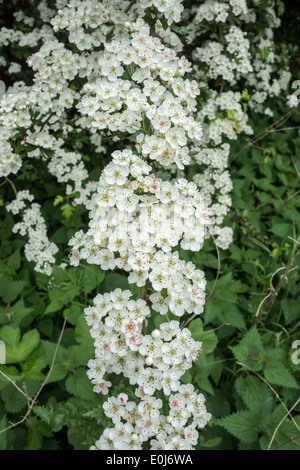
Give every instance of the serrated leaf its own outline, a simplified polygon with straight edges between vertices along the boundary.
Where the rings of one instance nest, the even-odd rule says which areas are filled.
[[[11,267],[16,270],[19,269],[21,263],[20,250],[16,250],[8,259],[7,261],[7,265]]]
[[[77,397],[87,400],[95,400],[96,394],[92,391],[93,387],[87,375],[85,370],[82,368],[80,368],[75,370],[74,374],[66,379],[66,383],[65,383],[67,391]]]
[[[4,403],[5,408],[7,412],[12,413],[17,413],[24,409],[27,405],[27,400],[25,396],[18,390],[17,390],[13,384],[9,383],[2,391],[1,393],[1,397]]]
[[[224,428],[234,436],[243,442],[248,443],[255,442],[258,438],[258,428],[260,420],[259,416],[254,413],[250,411],[239,411],[224,418],[217,420],[217,423],[224,427]]]
[[[286,324],[289,324],[295,320],[300,319],[300,312],[299,305],[300,297],[296,298],[297,299],[286,298],[281,301],[281,304]]]
[[[244,337],[237,346],[230,347],[236,358],[239,362],[244,363],[249,367],[254,370],[261,370],[265,361],[267,360],[263,346],[262,340],[260,335],[255,325],[248,331]]]
[[[287,223],[279,223],[277,224],[273,224],[270,230],[270,231],[276,235],[281,238],[285,238],[289,235],[293,236],[292,232],[292,228],[291,224]]]
[[[299,388],[299,387],[295,379],[289,370],[281,362],[271,361],[266,363],[264,373],[266,380],[272,384],[281,386],[289,388]]]
[[[69,204],[63,204],[65,205],[61,206],[61,211],[64,218],[69,219],[73,214],[76,208]]]
[[[249,409],[249,410],[258,414],[262,413],[269,412],[273,402],[272,396],[269,390],[265,384],[256,377],[250,375],[246,377],[238,377],[235,382],[235,387],[237,392],[244,402]]]
[[[224,323],[228,323],[232,326],[237,328],[243,331],[246,327],[244,319],[238,308],[234,304],[224,303],[223,305],[223,309],[218,316],[219,319]]]
[[[63,202],[64,198],[60,195],[56,195],[55,200],[54,198],[53,206],[55,207]]]
[[[3,301],[7,303],[10,303],[14,301],[22,291],[25,285],[26,285],[26,281],[1,281],[0,284],[0,297],[2,297]]]

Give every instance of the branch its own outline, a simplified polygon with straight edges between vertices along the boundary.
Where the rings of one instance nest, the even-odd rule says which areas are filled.
[[[55,362],[58,349],[62,338],[66,323],[67,319],[68,318],[65,318],[56,348],[53,357],[51,365],[47,375],[41,386],[36,394],[33,399],[30,398],[27,393],[25,393],[20,390],[23,395],[25,395],[28,401],[28,409],[25,415],[21,420],[16,423],[12,423],[11,425],[0,431],[0,434],[18,425],[23,423],[26,419],[27,420],[32,410],[33,406],[37,403],[37,399],[47,382],[49,378],[53,368]],[[30,406],[29,404],[29,399],[31,402]],[[17,388],[16,384],[14,384]],[[4,375],[6,374],[1,373]],[[8,377],[7,378],[11,381]]]
[[[253,373],[258,377],[269,387],[286,410],[288,417],[289,415],[291,419],[299,432],[300,432],[300,429],[298,425],[290,413],[290,412],[276,391],[269,382],[265,379],[259,374],[246,365],[242,363],[237,361],[237,364],[247,368],[247,369]]]
[[[273,274],[270,281],[270,291],[268,294],[261,302],[256,313],[256,318],[259,315],[262,304],[268,299],[269,299],[262,311],[268,311],[272,306],[276,297],[277,297],[282,287],[283,282],[284,278],[288,282],[288,275],[294,270],[298,268],[298,266],[292,267],[295,261],[300,252],[300,247],[298,247],[295,252],[289,264],[276,270]],[[284,273],[281,275],[279,280],[275,287],[274,287],[272,282],[274,277],[279,271],[285,269]]]
[[[279,428],[285,419],[289,416],[291,412],[297,405],[300,401],[300,396],[298,399],[292,407],[282,419],[279,423],[275,429],[270,442],[268,446],[267,450],[270,450],[270,448],[272,444],[276,434]],[[299,431],[300,433],[300,430]]]

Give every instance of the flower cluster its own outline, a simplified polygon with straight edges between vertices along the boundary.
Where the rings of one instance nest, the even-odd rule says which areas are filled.
[[[26,207],[26,201],[32,202],[34,198],[26,189],[18,192],[16,199],[6,206],[6,209],[14,214],[22,213],[22,218],[21,222],[16,223],[12,229],[13,233],[19,233],[23,236],[27,235],[28,240],[25,246],[25,255],[28,261],[33,261],[35,264],[35,269],[36,271],[50,275],[52,271],[52,265],[56,262],[54,255],[58,252],[58,248],[54,243],[50,242],[47,236],[47,227],[44,219],[41,213],[41,206],[37,203],[33,203],[28,207]]]
[[[122,393],[115,397],[110,397],[104,406],[105,414],[113,420],[114,426],[110,428],[105,428],[100,438],[91,449],[94,450],[142,450],[146,443],[151,450],[192,450],[197,443],[199,433],[197,429],[203,428],[212,416],[206,411],[204,395],[196,393],[193,386],[189,384],[179,386],[178,393],[170,395],[168,403],[169,411],[167,415],[162,413],[162,400],[144,393],[141,387],[135,390],[138,402],[129,400],[127,394]]]
[[[145,9],[154,6],[167,20],[168,25],[170,25],[174,22],[179,22],[181,18],[181,15],[184,9],[182,4],[182,0],[141,0],[140,6]]]
[[[165,395],[170,395],[171,392],[178,391],[180,386],[180,378],[192,365],[201,350],[201,343],[194,340],[188,328],[181,329],[178,321],[173,320],[169,322],[161,323],[158,329],[154,329],[150,335],[145,333],[151,313],[145,299],[131,300],[132,292],[118,288],[114,292],[99,294],[93,300],[94,305],[85,309],[85,316],[87,323],[91,328],[90,332],[95,344],[95,359],[88,362],[88,375],[94,385],[94,391],[100,393],[107,393],[111,383],[105,379],[106,374],[114,372],[128,378],[131,385],[136,385],[142,388],[145,394],[152,395],[157,391],[162,390]]]
[[[77,267],[81,259],[96,265],[102,270],[122,270],[131,288],[98,294],[83,312],[94,341],[95,355],[88,363],[88,375],[96,393],[109,394],[114,374],[121,377],[123,386],[133,386],[135,398],[131,401],[126,393],[108,397],[102,408],[114,425],[106,429],[92,449],[161,450],[193,449],[197,444],[200,431],[211,418],[205,407],[203,395],[197,393],[192,385],[181,383],[183,374],[194,365],[202,346],[185,327],[194,316],[203,313],[206,283],[204,272],[180,256],[180,250],[199,251],[208,237],[214,236],[218,246],[226,250],[232,239],[232,229],[222,225],[230,209],[232,184],[228,167],[230,144],[241,133],[251,135],[247,114],[247,107],[271,115],[265,104],[268,97],[276,96],[287,87],[290,75],[287,69],[278,70],[279,58],[273,50],[274,30],[280,23],[275,13],[273,0],[266,1],[264,36],[252,37],[246,26],[257,21],[256,10],[260,0],[205,0],[185,11],[181,0],[144,0],[129,3],[125,9],[122,0],[57,0],[49,7],[46,0],[37,5],[44,26],[35,29],[35,20],[19,10],[14,17],[29,33],[1,28],[0,43],[5,47],[16,42],[33,50],[26,61],[33,75],[32,87],[18,81],[8,89],[0,104],[0,173],[16,192],[16,198],[6,206],[7,210],[22,217],[12,230],[28,237],[25,253],[27,259],[34,262],[37,271],[50,275],[57,251],[56,245],[48,240],[46,226],[40,207],[28,190],[18,191],[7,176],[20,172],[24,161],[39,159],[64,190],[72,204],[82,204],[90,212],[87,230],[79,230],[70,240],[70,265]],[[185,57],[180,36],[168,28],[184,16],[182,30],[188,38],[197,39],[199,46],[192,53],[194,65]],[[86,159],[102,159],[103,169],[99,181],[90,181]],[[20,73],[20,63],[12,62],[7,73],[14,77]],[[6,57],[0,56],[0,66],[6,65]],[[87,143],[89,155],[81,150]]]
[[[150,174],[151,167],[130,150],[114,151],[112,155],[113,160],[104,170],[100,178],[97,191],[87,206],[90,210],[90,228],[85,235],[81,229],[68,243],[73,247],[71,264],[78,265],[80,259],[85,259],[90,263],[97,264],[104,270],[117,267],[130,273],[128,281],[142,287],[149,280],[154,290],[166,293],[165,297],[156,300],[156,305],[163,301],[164,309],[169,308],[176,316],[182,316],[186,311],[199,313],[203,310],[205,283],[204,274],[192,264],[179,259],[178,252],[171,251],[178,246],[195,251],[201,249],[210,223],[209,212],[201,194],[194,183],[190,183],[184,179],[166,182],[155,176]]]

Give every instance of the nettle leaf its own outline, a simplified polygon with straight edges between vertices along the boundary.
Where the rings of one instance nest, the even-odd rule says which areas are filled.
[[[243,363],[254,370],[261,370],[264,362],[268,359],[266,358],[261,337],[255,325],[248,331],[244,337],[237,346],[230,347],[234,355],[239,362]]]
[[[242,377],[238,377],[235,382],[235,387],[237,392],[244,402],[249,409],[249,410],[258,414],[265,413],[269,412],[273,404],[273,398],[267,386],[263,382],[253,375],[250,375],[244,378]]]
[[[211,299],[205,306],[205,324],[209,323],[216,318],[220,320],[223,323],[228,323],[232,326],[242,330],[246,328],[244,319],[237,306],[229,302],[224,301],[220,300],[215,300]]]
[[[16,250],[8,259],[7,264],[9,266],[16,270],[20,268],[21,262],[20,250]]]
[[[2,281],[1,279],[0,286],[0,297],[2,297],[3,301],[7,303],[10,303],[14,301],[19,296],[27,282],[25,281]]]
[[[300,297],[299,297],[295,299],[286,298],[281,301],[281,304],[285,320],[287,324],[289,324],[295,320],[300,319],[300,312],[299,307]]]
[[[258,429],[260,421],[260,417],[256,414],[250,411],[239,411],[224,418],[217,420],[217,424],[219,424],[225,428],[230,433],[241,441],[247,443],[252,443],[258,439]]]
[[[221,313],[219,316],[220,321],[224,323],[228,323],[232,326],[237,328],[243,331],[246,327],[244,319],[242,315],[236,305],[230,304],[225,302]],[[227,306],[228,308],[225,307]]]
[[[300,388],[296,381],[294,377],[284,364],[281,362],[274,361],[266,362],[264,373],[266,380],[272,384],[282,386],[288,388]]]
[[[24,374],[32,379],[42,379],[44,376],[42,372],[40,371],[46,367],[47,363],[46,359],[45,358],[44,353],[42,348],[39,348],[36,350],[28,357],[23,366],[23,370]]]
[[[271,227],[270,231],[276,235],[281,238],[285,238],[289,235],[293,236],[292,232],[292,228],[291,224],[287,223],[277,223],[279,224],[275,224]]]
[[[0,369],[7,377],[6,377],[1,374],[0,375],[0,390],[1,390],[7,386],[8,382],[7,378],[8,376],[11,380],[15,382],[19,380],[24,379],[24,375],[23,372],[19,372],[17,368],[13,366],[9,366],[1,365]]]
[[[10,383],[2,390],[1,395],[2,400],[3,400],[6,411],[10,413],[17,413],[23,410],[27,405],[27,401],[26,396],[25,396]],[[22,390],[22,385],[19,384],[19,385]]]

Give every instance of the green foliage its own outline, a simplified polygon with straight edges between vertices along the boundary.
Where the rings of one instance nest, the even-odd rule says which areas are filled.
[[[280,127],[270,128],[271,124],[288,113],[284,98],[268,103],[275,114],[273,119],[252,114],[253,139],[240,137],[231,147],[230,171],[233,177],[232,210],[226,223],[234,229],[234,241],[227,251],[217,250],[212,240],[208,241],[199,253],[182,254],[206,273],[208,282],[207,293],[209,297],[204,313],[187,325],[194,339],[202,342],[202,352],[184,378],[207,396],[207,409],[214,417],[200,434],[198,449],[234,450],[239,449],[267,449],[280,422],[285,417],[274,437],[271,449],[300,450],[299,431],[287,413],[299,397],[300,365],[293,364],[291,347],[294,340],[300,339],[299,279],[300,203],[299,186],[300,110],[296,110]],[[82,264],[76,269],[68,267],[68,241],[76,231],[86,228],[88,221],[83,206],[72,206],[74,195],[65,198],[65,191],[58,189],[41,164],[39,171],[28,161],[16,177],[24,189],[31,189],[34,181],[34,191],[45,215],[51,214],[51,240],[59,246],[58,260],[67,267],[55,267],[51,278],[35,272],[23,253],[24,239],[11,235],[15,219],[5,211],[4,202],[13,196],[12,188],[0,187],[0,339],[6,342],[6,363],[0,366],[0,431],[23,418],[28,408],[28,397],[33,398],[42,387],[27,421],[0,434],[0,450],[12,449],[43,450],[71,449],[80,450],[88,449],[101,434],[103,428],[111,425],[102,408],[105,397],[95,394],[86,374],[88,360],[94,357],[93,343],[83,315],[84,307],[91,305],[94,295],[118,288],[131,289],[135,299],[139,297],[140,289],[128,284],[127,277],[119,272],[103,272],[96,265]],[[85,158],[92,179],[98,179],[103,164],[87,149],[88,139],[86,135],[72,135],[78,148],[89,157]],[[278,15],[287,15],[293,35],[297,32],[292,8],[285,9],[284,2],[277,0]],[[8,54],[20,62],[35,51],[14,44]],[[113,394],[128,388],[128,381],[112,374],[107,378],[114,383]],[[240,96],[245,112],[250,110],[251,95],[245,88]],[[300,426],[300,404],[291,411],[296,424]],[[158,316],[149,320],[150,326],[158,326],[166,318]],[[159,11],[153,8],[148,15],[150,27]],[[179,27],[172,24],[172,29],[184,41]],[[284,39],[291,31],[282,27],[280,33]],[[227,110],[227,117],[235,121],[234,110]],[[66,324],[58,349],[58,343],[64,320]],[[39,14],[36,9],[32,14],[39,25]],[[270,51],[262,49],[260,53],[265,59]],[[162,26],[167,30],[167,22],[162,19]],[[30,84],[30,76],[21,77]],[[260,8],[265,9],[267,1],[263,1]],[[24,154],[32,148],[20,149]],[[18,0],[11,2],[18,9]],[[218,274],[218,256],[221,268]],[[25,393],[19,392],[12,382]]]
[[[210,423],[203,431],[198,449],[206,449],[206,441],[213,442],[212,449],[267,449],[271,442],[271,449],[281,448],[295,450],[300,448],[299,436],[300,406],[296,406],[292,412],[295,424],[286,412],[299,400],[300,367],[291,360],[293,340],[300,339],[299,278],[300,201],[298,192],[299,184],[299,163],[298,150],[300,142],[299,124],[300,113],[297,109],[282,127],[286,130],[266,133],[259,143],[259,148],[253,148],[246,139],[233,146],[231,167],[233,174],[233,207],[230,220],[234,230],[234,241],[227,251],[219,250],[221,269],[213,292],[205,307],[204,318],[205,331],[213,330],[217,340],[213,350],[204,348],[197,365],[201,366],[201,376],[212,384],[211,390],[197,379],[195,365],[192,371],[193,383],[208,393],[207,406],[213,417]],[[209,275],[208,293],[213,286],[217,273],[218,259],[215,247],[213,243],[191,258]],[[257,121],[253,114],[253,126],[257,136],[268,127],[267,121]],[[285,110],[283,102],[274,121],[284,114]],[[283,421],[273,438],[274,430],[285,416]]]

